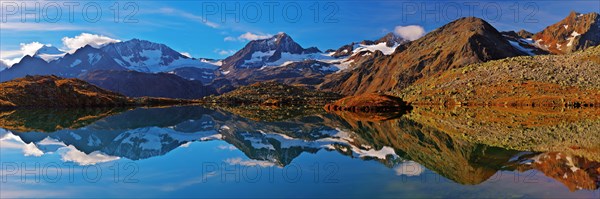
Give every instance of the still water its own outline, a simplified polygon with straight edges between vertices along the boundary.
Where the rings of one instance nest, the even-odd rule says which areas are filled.
[[[475,114],[483,111],[444,111],[440,115],[433,110],[417,110],[401,116],[384,120],[358,117],[354,115],[336,115],[315,111],[285,111],[278,113],[212,109],[194,106],[122,109],[90,109],[14,110],[0,112],[1,197],[70,197],[74,198],[189,197],[248,197],[252,198],[265,197],[399,198],[464,197],[599,198],[600,159],[597,118],[587,116],[590,112],[579,113],[585,120],[583,124],[567,119],[555,119],[562,113],[546,114],[517,113],[506,115],[504,110],[488,110],[484,117]],[[532,116],[547,123],[530,122],[513,125],[522,119],[530,121]],[[535,135],[529,140],[519,137],[525,134]],[[555,133],[563,127],[572,131]],[[568,127],[572,123],[580,124],[577,128]],[[503,132],[497,137],[494,132]]]

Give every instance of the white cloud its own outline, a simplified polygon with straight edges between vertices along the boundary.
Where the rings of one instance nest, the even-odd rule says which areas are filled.
[[[0,71],[1,71],[9,67],[9,65],[4,62],[4,61],[0,59]]]
[[[168,7],[163,7],[165,8],[160,8],[159,11],[160,13],[170,15],[182,17],[193,21],[201,23],[212,28],[218,28],[220,24],[215,23],[203,18],[204,17],[199,16],[180,10]]]
[[[242,160],[242,158],[238,157],[236,158],[230,158],[225,160],[225,162],[233,166],[234,165],[249,166],[247,167],[254,166],[267,167],[271,167],[276,166],[276,164],[272,162],[267,161],[253,160]]]
[[[192,58],[191,54],[187,52],[181,52],[181,54],[189,58]]]
[[[234,37],[228,36],[224,38],[224,41],[236,41],[238,40]]]
[[[31,56],[35,54],[38,50],[44,46],[44,44],[42,44],[38,42],[31,42],[33,43],[25,44],[21,43],[21,50],[24,55],[29,55]],[[45,45],[50,46],[51,45],[47,44]]]
[[[225,150],[229,150],[234,151],[232,150],[237,150],[237,148],[235,146],[231,145],[220,145],[219,144],[218,149]]]
[[[12,50],[4,51],[0,52],[0,61],[4,62],[6,65],[11,66],[20,61],[24,56],[28,55],[33,56],[37,51],[38,50],[45,45],[48,46],[52,46],[49,44],[43,44],[39,42],[33,42],[29,43],[21,43],[20,45],[20,49],[18,50]]]
[[[64,45],[68,52],[72,53],[78,49],[87,45],[91,45],[93,47],[98,48],[110,43],[113,43],[120,42],[120,40],[115,39],[107,37],[106,36],[87,33],[81,33],[81,34],[72,38],[68,37],[61,38]]]
[[[235,50],[229,50],[219,49],[215,49],[214,52],[219,54],[220,55],[231,55],[235,53],[237,51]]]
[[[242,39],[250,41],[255,40],[266,39],[271,37],[273,36],[269,34],[263,35],[255,34],[248,32],[246,32],[238,37],[238,39],[242,40]]]
[[[400,36],[405,39],[412,41],[416,40],[425,35],[425,31],[423,27],[416,25],[410,25],[408,26],[396,26],[394,30],[395,34],[399,35]]]
[[[421,165],[413,161],[407,161],[395,167],[394,170],[396,171],[396,175],[401,176],[401,175],[410,176],[418,176],[422,174],[425,170]]]
[[[273,37],[273,35],[269,34],[257,34],[249,32],[247,32],[243,34],[237,37],[237,38],[229,36],[224,38],[224,41],[250,41],[263,39],[267,39]]]

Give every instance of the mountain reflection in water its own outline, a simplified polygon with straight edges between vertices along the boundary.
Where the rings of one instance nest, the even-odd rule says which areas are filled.
[[[281,120],[260,120],[255,117],[244,117],[243,111],[212,109],[196,106],[173,107],[122,109],[59,109],[37,110],[11,110],[0,113],[0,136],[3,146],[19,146],[25,155],[39,157],[51,153],[61,154],[63,161],[84,165],[91,165],[114,161],[123,158],[136,161],[169,155],[174,149],[187,146],[191,143],[218,140],[226,142],[241,152],[256,164],[283,168],[291,164],[303,153],[314,154],[322,150],[334,152],[343,156],[374,162],[409,176],[419,175],[421,171],[414,169],[423,167],[461,185],[478,185],[489,180],[500,171],[524,172],[531,170],[538,171],[560,183],[571,191],[583,190],[598,190],[600,182],[600,155],[597,144],[578,136],[566,142],[569,146],[562,148],[553,148],[544,143],[535,142],[530,145],[518,145],[488,138],[490,131],[502,131],[495,122],[506,122],[497,118],[510,118],[513,122],[523,115],[503,115],[507,110],[496,113],[492,110],[449,110],[418,108],[407,115],[382,121],[363,120],[351,115],[337,115],[316,111],[309,111],[309,115],[291,116]],[[519,125],[536,136],[538,126],[544,131],[554,125],[564,125],[558,122],[545,125]],[[597,128],[597,120],[592,119],[585,128]],[[540,120],[556,117],[532,114]],[[487,138],[478,137],[473,131],[481,131]],[[479,118],[474,113],[487,113],[486,118]],[[518,132],[519,127],[509,130]],[[402,168],[408,165],[413,168]]]

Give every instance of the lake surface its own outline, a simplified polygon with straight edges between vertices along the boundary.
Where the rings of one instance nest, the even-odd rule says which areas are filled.
[[[224,110],[191,106],[183,107],[121,109],[83,109],[15,110],[0,112],[1,197],[62,197],[83,198],[90,197],[139,198],[158,197],[164,198],[265,197],[397,198],[402,197],[475,197],[600,198],[600,150],[597,110],[521,111],[496,109],[468,110],[417,109],[402,116],[386,118],[367,118],[349,114],[334,115],[317,111],[286,111],[274,113],[231,109]]]

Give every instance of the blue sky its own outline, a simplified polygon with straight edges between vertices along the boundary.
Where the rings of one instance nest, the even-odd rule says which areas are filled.
[[[552,0],[536,1],[404,1],[387,0],[379,1],[196,1],[82,1],[75,5],[71,5],[72,1],[3,1],[0,26],[0,58],[5,59],[19,57],[22,45],[34,42],[51,45],[67,50],[62,38],[73,38],[84,32],[118,40],[126,40],[138,38],[166,44],[178,51],[188,53],[195,57],[224,58],[243,47],[249,40],[261,38],[281,32],[286,32],[304,47],[316,46],[322,50],[339,47],[350,42],[378,38],[389,32],[393,32],[397,26],[418,25],[428,32],[459,17],[472,16],[481,17],[500,30],[513,30],[526,29],[534,33],[564,18],[572,10],[583,13],[600,11],[600,1],[595,0],[575,1],[556,1]],[[30,11],[23,16],[22,8]],[[115,13],[117,9],[119,14],[115,23]],[[102,10],[99,16],[96,11],[98,8]]]

